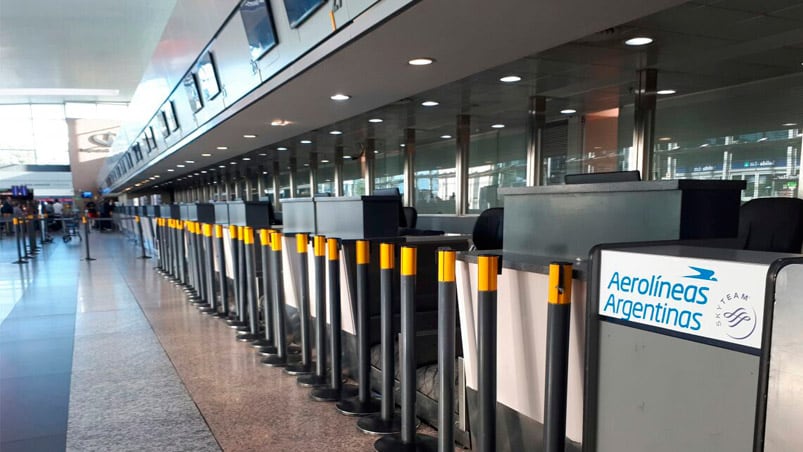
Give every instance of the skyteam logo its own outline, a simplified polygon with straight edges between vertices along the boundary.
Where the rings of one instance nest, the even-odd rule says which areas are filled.
[[[715,282],[719,280],[714,276],[715,272],[716,271],[699,267],[689,266],[690,269],[697,273],[693,275],[689,275],[685,276],[687,278],[696,279]]]
[[[741,341],[746,339],[753,335],[756,330],[758,322],[757,315],[747,294],[738,292],[733,292],[727,294],[718,301],[715,313],[716,325],[719,328],[730,338]]]

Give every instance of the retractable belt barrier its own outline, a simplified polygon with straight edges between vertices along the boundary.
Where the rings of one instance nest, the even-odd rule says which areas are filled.
[[[497,367],[497,277],[499,269],[499,256],[493,255],[479,255],[478,260],[478,394],[479,401],[478,405],[479,417],[477,451],[482,452],[492,452],[496,450],[496,415],[497,383],[496,379]]]
[[[218,312],[215,292],[214,271],[214,256],[212,230],[212,225],[204,223],[200,225],[201,230],[201,234],[199,238],[201,245],[201,260],[200,264],[204,290],[204,295],[205,305],[198,308],[203,313],[214,316]]]
[[[286,333],[286,320],[283,276],[282,253],[282,234],[274,231],[270,234],[271,252],[271,261],[272,301],[274,328],[274,343],[276,347],[276,354],[267,357],[262,360],[262,364],[273,367],[285,367],[288,362],[288,347]]]
[[[456,251],[448,249],[439,249],[438,254],[438,376],[440,395],[438,402],[438,452],[452,452],[454,448],[454,410],[455,368],[456,350],[455,346],[456,314],[456,285],[455,273]]]
[[[228,289],[227,274],[226,270],[225,253],[223,229],[222,225],[214,225],[214,233],[217,244],[216,248],[217,252],[216,255],[219,269],[218,278],[219,307],[222,308],[217,310],[216,316],[222,318],[228,318],[229,312]]]
[[[151,256],[148,256],[146,251],[145,244],[143,229],[141,221],[140,216],[135,216],[135,221],[138,228],[139,239],[142,255],[138,258],[143,259],[151,259]]]
[[[21,231],[20,220],[17,218],[13,218],[12,223],[16,242],[18,259],[11,264],[24,264],[28,262],[22,251],[21,236]]]
[[[256,281],[256,273],[254,263],[254,231],[252,227],[243,227],[243,244],[245,267],[244,302],[244,309],[246,313],[247,330],[238,335],[237,340],[241,342],[252,342],[260,339],[258,323],[259,317],[258,311]]]
[[[377,440],[374,445],[376,450],[382,452],[431,451],[436,451],[436,438],[426,435],[416,434],[417,423],[415,413],[415,404],[417,381],[416,375],[415,326],[415,298],[417,267],[417,248],[410,246],[401,246],[401,331],[399,349],[401,388],[401,434],[387,435]]]
[[[326,386],[327,382],[326,331],[326,300],[325,296],[326,286],[325,272],[326,256],[326,237],[318,235],[313,237],[314,266],[315,282],[315,302],[316,316],[315,323],[316,339],[315,344],[316,355],[315,371],[313,374],[300,376],[297,381],[299,385],[310,387],[321,387]]]
[[[550,263],[549,270],[546,369],[544,411],[544,452],[565,452],[566,413],[567,389],[571,303],[572,263]]]
[[[85,244],[85,248],[86,254],[85,258],[82,260],[89,261],[93,261],[97,259],[92,258],[90,252],[90,246],[89,241],[90,243],[89,227],[88,222],[86,216],[82,217],[82,222],[84,226],[85,240],[84,239]]]
[[[356,324],[358,347],[358,396],[340,401],[336,406],[341,413],[348,415],[361,416],[380,412],[380,403],[371,396],[370,367],[369,322],[368,308],[369,280],[368,274],[370,263],[370,242],[365,240],[356,240],[356,286],[357,308],[357,326]]]
[[[266,356],[275,355],[277,351],[274,340],[274,323],[272,308],[272,276],[271,278],[272,266],[270,261],[271,247],[271,233],[275,231],[267,229],[262,229],[259,231],[260,243],[260,251],[262,270],[262,309],[264,324],[262,337],[251,343],[261,355]]]
[[[395,360],[393,330],[392,294],[393,286],[392,282],[395,263],[395,245],[391,243],[380,243],[380,309],[381,351],[381,407],[379,415],[371,415],[361,418],[358,422],[358,427],[366,433],[377,434],[392,434],[401,432],[401,421],[398,414],[395,410],[394,395]]]
[[[305,233],[298,233],[295,237],[297,253],[298,253],[298,299],[301,352],[301,361],[295,364],[289,364],[284,370],[287,374],[294,375],[302,375],[312,373],[313,366],[311,337],[310,326],[310,312],[308,265],[308,246],[309,236]]]
[[[197,236],[198,223],[191,221],[187,221],[187,247],[188,285],[184,290],[188,295],[188,301],[195,305],[204,305],[204,301],[202,291],[202,286],[199,281],[198,262],[199,255],[198,252],[198,234]]]
[[[232,263],[233,269],[232,280],[233,296],[234,300],[233,307],[230,311],[227,321],[228,325],[232,328],[237,328],[243,325],[242,324],[239,319],[240,309],[240,294],[239,275],[242,270],[239,263],[240,262],[239,237],[240,227],[235,225],[230,225],[230,242],[232,254]]]

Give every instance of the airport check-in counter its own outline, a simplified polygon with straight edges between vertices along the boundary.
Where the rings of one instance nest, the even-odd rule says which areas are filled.
[[[803,366],[800,359],[803,354],[803,305],[799,302],[803,285],[803,257],[795,255],[671,244],[635,244],[596,247],[592,257],[587,324],[587,364],[584,448],[597,451],[648,450],[657,452],[682,450],[729,451],[784,451],[803,450],[799,428],[803,423]]]
[[[497,387],[498,451],[519,451],[540,448],[544,418],[548,269],[550,262],[570,262],[574,264],[570,326],[566,433],[570,450],[580,450],[583,432],[583,377],[585,345],[587,258],[592,247],[602,243],[662,240],[727,238],[736,236],[741,192],[745,185],[744,181],[706,181],[679,180],[529,187],[499,190],[505,196],[504,241],[501,265],[503,269],[498,281],[497,356]],[[477,253],[460,253],[456,273],[459,314],[471,424],[475,424],[478,380],[477,311]]]
[[[231,201],[226,203],[228,208],[228,220],[229,224],[243,227],[247,226],[253,228],[256,236],[259,229],[277,228],[274,224],[272,204],[268,201]],[[259,251],[260,244],[257,237],[255,243],[257,251],[254,262],[254,266],[258,275],[262,273],[261,261]],[[227,275],[234,275],[232,262],[232,267],[227,269]],[[227,249],[227,268],[232,255]],[[225,242],[229,247],[229,234],[226,230],[226,238]],[[285,284],[287,284],[287,276],[285,276]]]

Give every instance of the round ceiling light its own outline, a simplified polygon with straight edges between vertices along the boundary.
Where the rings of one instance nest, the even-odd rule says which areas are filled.
[[[629,39],[625,41],[625,44],[629,46],[640,46],[647,45],[653,42],[653,39],[648,37],[642,36],[638,36],[640,37],[634,37]]]

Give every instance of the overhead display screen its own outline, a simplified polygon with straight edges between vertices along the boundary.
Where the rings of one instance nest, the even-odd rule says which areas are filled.
[[[194,73],[188,73],[184,79],[183,82],[189,101],[191,107],[193,112],[198,112],[203,108],[203,104],[200,95],[196,81]]]
[[[325,3],[325,0],[284,0],[284,3],[290,25],[293,29],[297,27],[318,8]]]
[[[244,0],[240,7],[240,12],[249,44],[251,59],[256,61],[277,44],[278,42],[269,6],[265,0]]]
[[[206,52],[201,58],[198,63],[198,70],[197,75],[199,87],[203,97],[203,101],[206,102],[216,97],[220,92],[220,86],[218,81],[215,67],[211,52]]]

